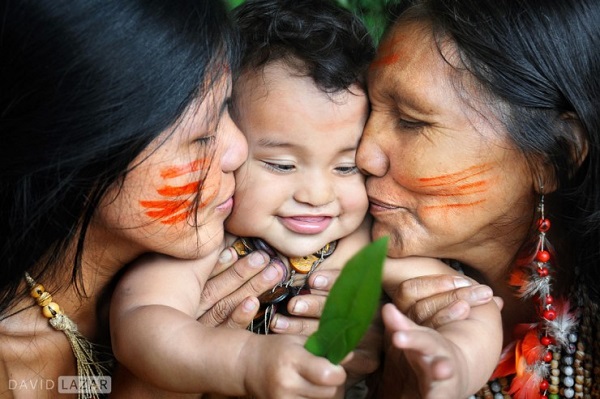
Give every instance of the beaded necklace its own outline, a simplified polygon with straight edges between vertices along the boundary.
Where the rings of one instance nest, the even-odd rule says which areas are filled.
[[[263,240],[258,238],[239,238],[233,243],[233,247],[239,256],[245,256],[255,250],[264,250],[271,258],[271,263],[275,264],[284,270],[284,276],[281,282],[271,290],[266,292],[258,297],[260,304],[259,311],[248,329],[258,334],[268,334],[272,317],[276,313],[287,315],[287,303],[294,296],[311,292],[305,285],[308,278],[326,258],[332,255],[336,248],[337,241],[330,242],[318,251],[310,255],[301,257],[291,257],[287,259],[290,266],[290,271],[275,250]]]

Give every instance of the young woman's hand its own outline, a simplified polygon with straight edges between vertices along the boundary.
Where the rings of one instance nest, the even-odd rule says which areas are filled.
[[[198,321],[206,325],[213,326],[225,325],[234,328],[246,328],[254,317],[258,308],[257,296],[271,289],[280,282],[283,276],[283,271],[278,267],[271,265],[269,256],[261,251],[256,251],[240,259],[232,248],[226,248],[221,255],[216,269],[222,271],[208,280],[204,288],[199,306],[205,311]]]

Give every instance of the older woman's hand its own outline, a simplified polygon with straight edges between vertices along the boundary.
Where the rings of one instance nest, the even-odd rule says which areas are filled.
[[[479,284],[475,281],[465,276],[437,275],[430,275],[411,279],[401,282],[387,282],[388,287],[396,287],[388,290],[392,302],[405,314],[419,325],[435,328],[453,321],[467,319],[471,308],[487,303],[491,300],[495,300],[501,309],[503,301],[498,297],[494,297],[491,288],[485,285]]]

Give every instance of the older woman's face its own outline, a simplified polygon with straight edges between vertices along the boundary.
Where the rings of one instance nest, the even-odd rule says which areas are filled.
[[[413,22],[399,27],[381,43],[378,54],[369,71],[368,86],[372,109],[357,155],[358,166],[368,173],[367,188],[371,203],[370,210],[374,218],[373,237],[390,235],[390,256],[397,257],[416,255],[454,258],[473,265],[484,259],[489,263],[490,256],[515,251],[525,237],[533,211],[532,180],[523,157],[508,140],[504,129],[484,103],[485,99],[474,91],[468,80],[461,80],[465,91],[461,95],[457,90],[456,72],[440,55],[427,25]],[[450,62],[455,63],[451,45],[446,44],[441,48]]]

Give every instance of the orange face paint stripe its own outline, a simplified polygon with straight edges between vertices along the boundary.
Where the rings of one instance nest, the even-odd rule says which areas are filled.
[[[162,224],[166,224],[170,225],[175,224],[181,222],[185,220],[190,216],[191,212],[187,211],[189,212],[183,212],[166,219],[162,220],[161,221]]]
[[[426,206],[422,208],[427,210],[434,209],[442,209],[459,208],[470,207],[481,204],[482,203],[487,201],[483,199],[481,200],[468,203],[462,203],[446,204],[436,205]]]
[[[392,55],[382,56],[376,59],[370,64],[369,68],[377,68],[385,66],[391,65],[399,61],[400,57],[398,54],[390,54]]]
[[[169,167],[162,170],[160,174],[162,178],[167,179],[173,178],[193,172],[204,170],[208,168],[210,164],[210,159],[203,158],[190,162],[189,164],[178,166]]]
[[[164,217],[171,216],[175,213],[185,209],[189,207],[193,202],[188,200],[184,200],[182,201],[141,201],[141,205],[146,208],[153,209],[146,211],[146,214],[151,217],[160,218]]]
[[[165,186],[156,190],[160,195],[165,196],[171,197],[183,195],[189,195],[197,193],[200,185],[200,181],[180,186]]]
[[[392,52],[397,43],[398,43],[404,38],[400,37],[393,40],[389,40],[380,44],[377,56],[372,62],[369,67],[369,69],[373,69],[390,65],[394,64],[400,60],[401,54],[394,52]]]
[[[429,184],[422,184],[421,187],[430,187],[441,186],[459,182],[468,179],[486,172],[492,168],[487,164],[482,165],[477,165],[458,172],[440,176],[432,177],[419,178],[418,181]]]

